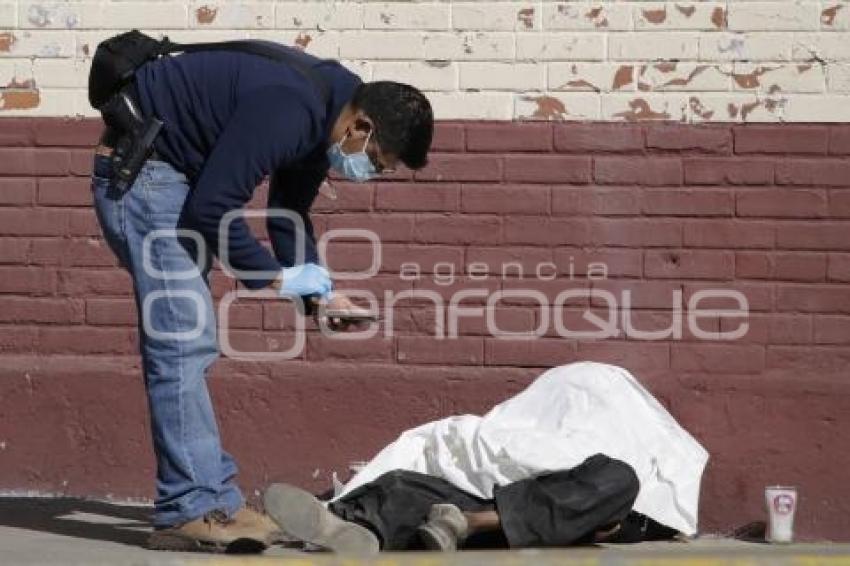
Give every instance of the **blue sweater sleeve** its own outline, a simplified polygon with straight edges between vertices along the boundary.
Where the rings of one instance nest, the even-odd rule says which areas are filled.
[[[269,216],[267,222],[267,228],[276,257],[286,267],[302,262],[309,263],[321,263],[316,246],[313,226],[309,214],[309,210],[327,173],[327,167],[312,164],[306,167],[281,168],[271,176],[268,199]],[[272,213],[278,210],[283,210],[300,217],[300,223],[286,217],[275,217]],[[298,245],[303,241],[303,256],[298,258]],[[304,232],[302,235],[297,234],[302,227]]]
[[[205,163],[189,198],[185,210],[187,224],[199,232],[213,251],[230,270],[239,270],[239,278],[246,287],[254,289],[265,287],[275,279],[281,268],[280,264],[265,247],[260,244],[251,232],[242,214],[237,214],[226,227],[222,221],[227,213],[240,210],[252,197],[254,190],[262,178],[283,164],[293,161],[308,152],[318,139],[319,128],[313,119],[309,108],[298,93],[280,85],[259,89],[241,98]]]

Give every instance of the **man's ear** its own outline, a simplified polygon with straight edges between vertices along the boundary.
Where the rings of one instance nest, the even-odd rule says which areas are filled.
[[[362,110],[358,110],[351,127],[351,135],[356,139],[360,139],[365,138],[368,134],[372,132],[374,127],[372,121]]]

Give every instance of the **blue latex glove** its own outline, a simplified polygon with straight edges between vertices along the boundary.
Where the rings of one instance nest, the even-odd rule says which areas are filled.
[[[283,283],[280,292],[281,296],[307,296],[316,295],[326,298],[330,296],[333,286],[327,268],[313,263],[308,263],[282,269]]]

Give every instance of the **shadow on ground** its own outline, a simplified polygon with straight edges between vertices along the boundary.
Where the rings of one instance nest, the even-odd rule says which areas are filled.
[[[103,541],[143,547],[148,535],[152,511],[151,507],[141,506],[121,505],[70,498],[43,499],[7,497],[1,497],[0,502],[0,527],[10,527],[99,541]]]

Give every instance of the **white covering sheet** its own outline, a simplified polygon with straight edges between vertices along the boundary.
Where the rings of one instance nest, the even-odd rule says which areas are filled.
[[[592,454],[601,453],[628,463],[635,469],[641,485],[634,509],[668,526],[690,535],[696,532],[700,480],[709,455],[626,369],[588,361],[549,369],[521,393],[495,407],[483,417],[468,415],[452,417],[429,423],[407,431],[383,450],[345,485],[338,498],[392,470],[405,469],[444,478],[459,488],[479,497],[491,498],[494,485],[503,485],[544,472],[574,467]]]

